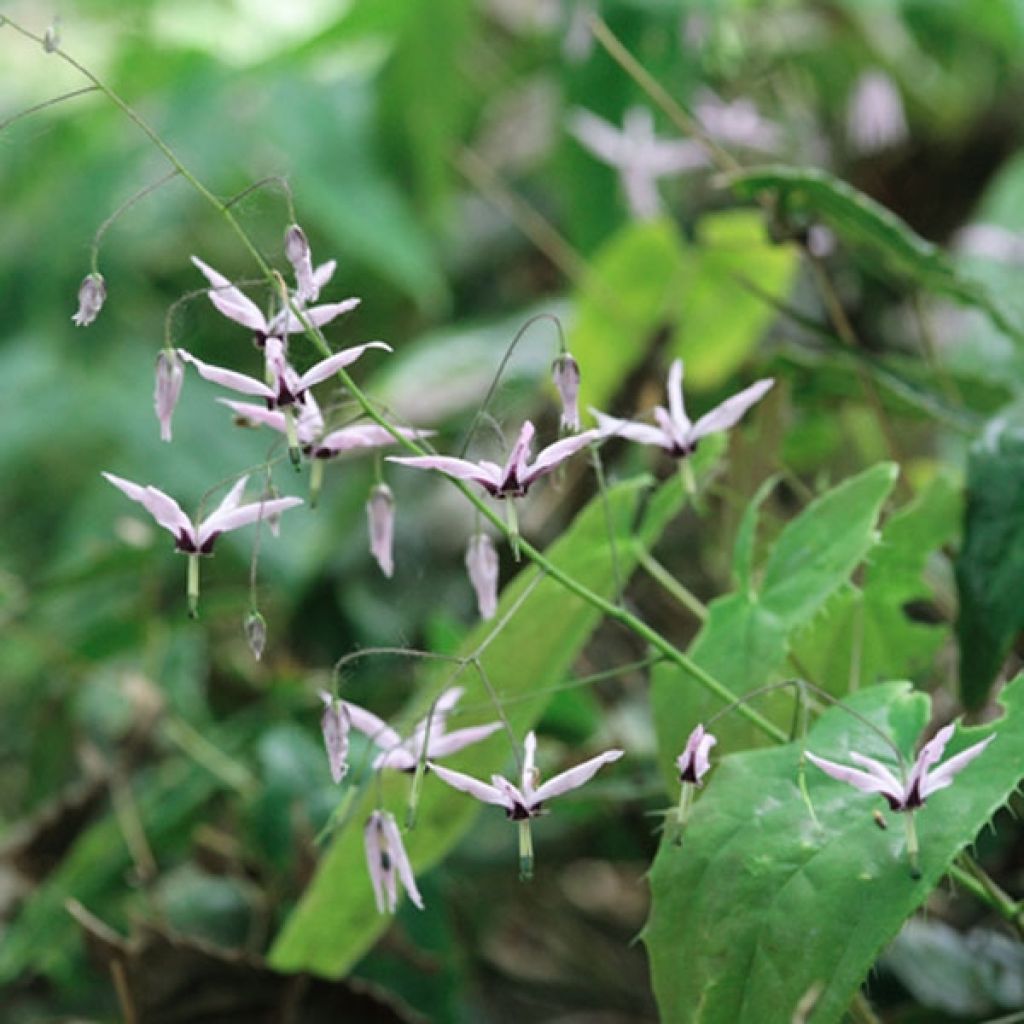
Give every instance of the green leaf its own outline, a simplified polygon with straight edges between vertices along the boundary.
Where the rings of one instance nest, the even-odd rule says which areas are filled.
[[[709,617],[688,652],[698,664],[740,696],[768,683],[784,665],[795,631],[808,622],[846,581],[877,541],[876,520],[895,480],[895,466],[881,463],[848,480],[814,501],[784,529],[770,553],[759,593],[744,591],[719,598],[709,605]],[[661,763],[667,779],[674,779],[672,759],[678,754],[694,725],[721,709],[721,702],[709,695],[683,670],[663,663],[652,672],[651,699]],[[720,734],[748,744],[759,740],[747,724],[730,717],[716,729]],[[765,703],[769,714],[775,706],[788,707],[790,702],[779,697]]]
[[[474,628],[461,647],[462,656],[476,651],[521,599],[522,604],[487,646],[480,659],[494,691],[504,703],[507,720],[519,737],[539,719],[548,701],[550,688],[565,679],[574,661],[601,618],[600,613],[553,581],[528,568],[505,588],[495,620]],[[378,799],[376,785],[369,787],[328,850],[315,877],[271,949],[271,963],[281,970],[307,970],[330,976],[341,976],[373,943],[389,922],[376,914],[365,863],[361,828]],[[550,550],[550,558],[580,582],[606,597],[614,596],[616,566],[624,581],[635,567],[634,536],[646,547],[655,541],[682,504],[683,494],[678,480],[671,479],[652,496],[636,535],[633,528],[649,486],[646,480],[624,482],[591,502]],[[474,801],[428,778],[424,785],[415,829],[406,835],[407,851],[418,874],[439,861],[469,831],[480,807]],[[451,759],[454,767],[483,779],[503,769],[508,758],[509,738],[501,733]],[[464,700],[476,708],[460,725],[493,720],[494,711],[471,668],[459,680],[470,691]],[[390,774],[382,779],[384,802],[403,821],[409,784],[407,777]],[[614,554],[607,535],[609,518],[614,528]],[[707,457],[697,466],[703,475],[714,459]],[[434,676],[428,692],[436,692],[443,682]],[[513,833],[509,830],[509,858],[513,863]]]
[[[969,453],[967,476],[967,498],[963,543],[956,565],[956,580],[961,603],[957,629],[960,648],[960,687],[962,703],[971,709],[983,706],[1017,632],[1024,626],[1024,516],[1024,427],[1018,418],[1002,416],[990,422]]]
[[[1002,331],[1018,340],[1024,340],[1024,335],[1018,326],[1010,322],[983,285],[960,274],[945,252],[919,235],[901,219],[870,197],[830,174],[818,169],[769,165],[728,175],[726,179],[740,197],[753,199],[764,195],[778,195],[781,215],[819,216],[831,226],[845,242],[871,251],[883,260],[888,271],[907,277],[922,287],[983,310]]]
[[[952,540],[958,529],[961,510],[960,491],[948,477],[939,476],[908,505],[894,513],[884,525],[880,542],[866,565],[862,587],[848,586],[830,602],[823,619],[816,622],[813,630],[798,638],[795,648],[800,663],[815,681],[837,695],[894,675],[909,679],[926,670],[948,634],[945,625],[911,620],[906,607],[916,601],[930,601],[932,596],[922,577],[927,563],[938,548]]]
[[[881,463],[838,486],[813,502],[782,533],[773,547],[765,567],[761,587],[761,602],[791,628],[808,619],[849,575],[878,541],[879,536],[874,528],[880,509],[896,481],[898,470],[893,463]]]
[[[685,360],[687,385],[698,390],[721,387],[745,362],[777,315],[774,306],[743,286],[748,280],[761,292],[781,300],[789,294],[799,264],[794,248],[776,244],[767,239],[762,216],[749,210],[732,210],[706,216],[699,222],[698,247],[686,250],[690,271],[679,297],[680,323],[673,352]]]
[[[619,231],[595,254],[590,271],[576,299],[576,318],[568,344],[585,372],[581,378],[580,406],[604,408],[630,373],[641,364],[661,329],[674,327],[674,305],[685,281],[686,265],[683,246],[675,225],[667,219],[631,223]]]
[[[733,570],[739,592],[750,592],[753,586],[754,554],[758,519],[761,507],[780,479],[776,474],[762,482],[745,511],[740,523],[734,544]]]
[[[960,851],[968,845],[1014,791],[1021,775],[1019,751],[1024,743],[1024,683],[1019,677],[1001,696],[1007,713],[995,725],[959,730],[946,751],[949,757],[994,732],[998,737],[980,761],[967,767],[950,788],[935,794],[915,817],[920,841],[922,878],[910,878],[902,816],[889,814],[890,829],[881,832],[872,821],[872,812],[886,806],[880,799],[833,780],[808,764],[806,782],[819,824],[812,817],[798,787],[801,751],[800,744],[727,756],[712,775],[689,820],[680,845],[664,840],[651,870],[652,910],[645,934],[662,1021],[693,1024],[771,1024],[791,1021],[798,1004],[814,991],[809,1024],[838,1021],[881,950],[932,891]],[[888,683],[858,692],[845,703],[891,738],[908,760],[928,718],[928,698],[905,683]],[[861,751],[893,764],[893,754],[864,722],[836,707],[823,716],[809,734],[807,749],[845,763],[850,751]]]

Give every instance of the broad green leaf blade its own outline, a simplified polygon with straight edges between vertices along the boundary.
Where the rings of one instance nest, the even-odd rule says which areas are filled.
[[[710,615],[689,652],[692,658],[739,696],[770,682],[784,666],[794,631],[807,624],[840,587],[877,542],[876,520],[895,480],[895,466],[882,463],[841,484],[810,504],[780,535],[768,559],[760,594],[743,592],[720,597],[709,606]],[[695,724],[722,709],[721,702],[707,694],[687,672],[670,665],[658,665],[652,674],[651,699],[661,764],[668,779],[674,779],[672,763]],[[717,729],[735,743],[759,741],[748,725],[730,716]],[[791,707],[791,698],[782,695],[765,703],[761,710]]]
[[[950,788],[934,794],[916,817],[921,847],[921,880],[909,877],[902,817],[888,812],[889,830],[878,830],[871,813],[886,808],[883,800],[836,781],[808,764],[805,778],[819,824],[811,816],[798,788],[799,744],[727,756],[713,772],[678,844],[663,842],[651,871],[652,911],[645,933],[662,1020],[672,1024],[788,1024],[798,1004],[813,990],[818,993],[807,1021],[814,1024],[838,1021],[883,947],[927,897],[962,849],[968,845],[1014,791],[1021,777],[1020,751],[1024,742],[1024,682],[1019,677],[1002,695],[1005,717],[985,727],[959,730],[945,753],[951,756],[995,731],[998,737],[980,759],[966,767]],[[928,717],[928,698],[903,683],[888,683],[861,691],[846,704],[888,735],[908,759]],[[866,724],[839,708],[825,714],[808,735],[807,749],[842,762],[853,749],[894,763],[893,754]]]
[[[726,179],[740,197],[751,198],[771,193],[778,196],[782,213],[808,214],[823,217],[847,243],[872,251],[883,259],[888,270],[906,277],[923,287],[984,311],[1001,330],[1018,340],[1024,339],[1024,334],[1016,324],[1010,322],[983,285],[960,274],[945,252],[919,235],[906,223],[879,203],[850,185],[819,169],[770,165],[730,175]]]
[[[948,477],[939,476],[911,503],[895,512],[883,526],[880,542],[865,568],[861,589],[851,585],[831,600],[823,617],[794,646],[800,662],[815,680],[837,696],[893,675],[911,679],[926,670],[949,633],[942,623],[915,621],[907,612],[912,602],[928,602],[932,596],[923,578],[927,562],[940,547],[952,540],[957,532],[962,505],[959,490]]]
[[[967,708],[979,708],[985,703],[1016,633],[1024,626],[1024,434],[1024,425],[1004,416],[991,421],[969,453],[967,477],[967,499],[963,543],[955,568],[961,607],[957,627],[960,649],[960,697]]]
[[[699,390],[724,386],[735,372],[741,368],[778,314],[772,304],[743,286],[748,280],[761,292],[781,302],[790,292],[799,263],[795,248],[776,244],[767,239],[762,216],[750,210],[731,210],[703,217],[698,226],[698,245],[685,251],[690,270],[685,288],[678,297],[679,326],[673,353],[685,359],[687,386]]]
[[[495,621],[477,627],[460,648],[463,656],[477,650],[529,588],[533,588],[516,613],[487,646],[480,659],[494,690],[505,703],[506,718],[519,738],[536,722],[550,698],[549,688],[563,680],[600,619],[600,614],[556,583],[526,569],[504,591]],[[377,797],[372,786],[327,852],[314,879],[271,950],[271,962],[279,969],[308,971],[340,977],[372,944],[390,922],[376,913],[365,863],[361,829]],[[649,486],[646,480],[627,482],[608,491],[607,501],[597,496],[549,551],[553,561],[587,586],[608,598],[615,594],[615,567],[625,580],[635,567],[634,536],[646,547],[653,543],[682,504],[683,492],[678,480],[671,479],[652,498],[636,535],[633,528]],[[480,808],[471,798],[426,778],[416,828],[406,835],[407,849],[417,873],[438,862],[469,830]],[[461,771],[484,779],[507,766],[510,739],[501,733],[446,762]],[[459,679],[477,710],[460,725],[493,720],[495,716],[475,675],[470,669]],[[409,784],[405,776],[384,778],[384,800],[402,822]],[[509,829],[509,865],[514,870],[514,830]],[[609,517],[616,541],[614,555],[607,534]]]
[[[581,408],[593,406],[604,409],[633,369],[640,365],[662,328],[674,329],[675,305],[688,271],[682,242],[674,224],[666,219],[629,224],[614,235],[595,255],[591,268],[576,298],[577,308],[576,318],[568,344],[583,369],[580,397]]]
[[[883,503],[894,485],[898,472],[894,463],[881,463],[841,484],[810,504],[799,517],[787,526],[776,542],[766,563],[761,588],[761,602],[790,627],[808,619],[850,574],[877,542],[878,535],[874,528]]]

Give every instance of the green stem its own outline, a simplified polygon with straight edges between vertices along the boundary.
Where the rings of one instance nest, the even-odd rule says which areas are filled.
[[[200,590],[200,555],[192,553],[187,556],[187,604],[189,617],[194,619],[198,618],[198,606]]]
[[[310,508],[316,508],[322,487],[324,472],[324,460],[314,456],[311,463],[309,491],[309,498]]]
[[[520,881],[530,881],[533,877],[534,854],[530,819],[526,818],[518,822]]]
[[[231,788],[246,796],[251,795],[257,787],[255,780],[247,768],[214,745],[182,718],[176,716],[166,719],[163,730],[164,736],[195,762],[203,767]]]
[[[960,855],[959,864],[952,864],[948,873],[983,902],[987,904],[1014,927],[1019,937],[1024,939],[1024,906],[1007,895],[1002,889],[974,859],[965,852]]]
[[[649,554],[643,545],[638,541],[634,544],[634,556],[641,567],[672,597],[702,623],[707,621],[709,614],[707,607],[663,566]]]

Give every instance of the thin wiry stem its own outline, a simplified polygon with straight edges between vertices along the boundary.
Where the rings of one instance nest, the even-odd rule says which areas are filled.
[[[103,221],[95,233],[90,252],[90,265],[93,273],[99,273],[98,260],[99,251],[103,238],[112,225],[126,212],[141,200],[179,175],[178,169],[174,168],[158,180],[140,189],[121,204]]]
[[[19,112],[0,122],[0,132],[19,120],[69,99],[75,98],[98,90],[98,86],[91,85],[68,92],[33,105]]]

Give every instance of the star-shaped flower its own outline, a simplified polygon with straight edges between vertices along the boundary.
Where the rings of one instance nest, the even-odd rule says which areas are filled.
[[[516,785],[499,775],[493,775],[489,784],[454,770],[431,764],[431,768],[438,778],[454,788],[470,795],[483,802],[503,807],[509,820],[521,821],[541,815],[545,802],[580,787],[590,780],[600,768],[621,758],[624,751],[616,749],[609,750],[555,776],[538,786],[539,773],[536,767],[536,736],[532,731],[526,735],[520,785]]]
[[[431,713],[416,724],[411,734],[404,739],[384,721],[370,711],[349,702],[340,702],[347,712],[351,727],[364,734],[382,751],[373,762],[374,770],[390,769],[407,772],[414,772],[421,758],[433,759],[450,755],[491,735],[501,727],[500,722],[468,727],[447,732],[446,727],[447,719],[465,691],[460,687],[453,687],[444,691],[437,699]]]
[[[655,134],[653,114],[647,108],[633,107],[625,113],[622,131],[596,114],[578,108],[571,115],[567,129],[585,147],[601,160],[616,169],[629,207],[635,218],[646,219],[658,216],[662,207],[656,186],[659,178],[708,166],[708,157],[702,145],[694,140],[659,139]]]
[[[919,809],[930,795],[951,785],[956,774],[981,754],[994,738],[994,734],[968,748],[936,767],[954,731],[954,725],[950,724],[939,731],[936,736],[922,747],[905,783],[901,782],[888,767],[874,759],[853,751],[849,756],[860,768],[854,768],[827,760],[808,752],[807,758],[828,775],[867,793],[877,793],[884,797],[893,811],[904,812]]]
[[[554,443],[540,451],[532,464],[529,460],[535,429],[531,421],[525,421],[515,444],[504,467],[485,460],[474,462],[459,458],[443,456],[387,457],[389,461],[421,469],[435,469],[455,478],[475,482],[493,497],[501,499],[523,497],[536,479],[552,472],[564,461],[599,437],[599,430],[590,430]]]
[[[653,414],[658,426],[616,418],[591,409],[599,424],[599,432],[602,437],[620,436],[639,443],[660,446],[678,459],[691,454],[702,437],[731,428],[738,422],[750,407],[760,400],[774,384],[773,379],[763,379],[727,399],[694,422],[686,415],[682,390],[683,372],[682,360],[673,360],[669,373],[667,389],[669,408],[656,407]]]
[[[354,363],[369,349],[380,349],[391,352],[391,347],[382,341],[375,341],[344,349],[317,363],[300,376],[286,360],[280,340],[272,335],[265,340],[266,367],[269,383],[229,369],[206,363],[181,348],[177,350],[181,359],[194,366],[202,377],[229,389],[245,394],[263,398],[270,408],[282,407],[300,400],[309,388],[328,379],[340,370]]]
[[[286,497],[240,505],[248,477],[241,477],[213,512],[200,521],[191,520],[172,497],[152,486],[143,486],[103,471],[104,478],[132,500],[141,504],[160,525],[175,536],[177,549],[188,554],[211,555],[214,543],[221,534],[235,530],[302,504],[302,498]]]

